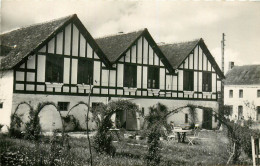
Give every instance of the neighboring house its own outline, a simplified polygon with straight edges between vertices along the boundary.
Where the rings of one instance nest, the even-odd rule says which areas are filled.
[[[24,101],[35,107],[40,102],[51,101],[57,104],[65,117],[69,113],[80,119],[83,126],[86,107],[80,106],[70,111],[72,107],[80,101],[87,101],[89,92],[91,92],[91,105],[94,106],[100,103],[106,103],[110,100],[126,99],[135,102],[146,115],[149,107],[159,102],[168,106],[170,110],[190,104],[211,107],[214,111],[218,111],[218,91],[220,91],[221,81],[224,77],[217,64],[202,39],[183,43],[157,46],[147,29],[140,30],[135,32],[119,34],[93,39],[76,15],[15,30],[1,35],[1,84],[0,107],[1,115],[0,122],[9,126],[11,113],[14,113],[18,104]],[[57,121],[57,111],[49,106],[42,114],[42,127],[46,130],[60,127],[60,120]],[[141,128],[143,121],[141,117],[126,113],[122,113],[114,117],[119,119],[126,129],[136,130]],[[199,110],[197,122],[206,128],[216,127],[216,120],[212,120],[212,113]],[[183,109],[177,114],[168,118],[179,124],[189,123],[190,119],[187,109]],[[25,115],[29,108],[24,105],[20,111],[20,115]]]
[[[231,112],[230,119],[235,121],[240,120],[246,120],[251,119],[260,122],[260,65],[252,65],[238,66],[234,66],[234,62],[230,62],[230,66],[229,70],[226,75],[226,78],[224,82],[224,104],[231,107]]]

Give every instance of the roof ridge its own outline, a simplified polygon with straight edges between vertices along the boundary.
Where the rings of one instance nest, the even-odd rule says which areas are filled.
[[[143,31],[147,29],[148,28],[141,28],[143,29],[133,30],[135,31],[130,31],[126,33],[122,32],[124,33],[115,33],[102,36],[94,38],[95,40],[98,39],[103,39],[104,38],[117,36],[126,35],[132,33]]]
[[[171,43],[163,43],[165,42],[155,43],[159,46],[165,46],[170,45],[183,44],[191,42],[195,42],[195,41],[199,42],[202,38],[197,38],[197,39],[186,41]]]
[[[17,28],[12,30],[8,31],[5,32],[0,34],[0,36],[5,35],[12,32],[19,30],[20,30],[31,27],[44,24],[48,23],[53,22],[67,18],[68,19],[78,15],[76,14],[72,14],[67,16],[66,16],[50,20],[46,21],[33,24],[20,27]]]

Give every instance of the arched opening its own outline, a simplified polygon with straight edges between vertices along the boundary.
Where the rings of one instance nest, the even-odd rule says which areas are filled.
[[[138,130],[137,124],[137,120],[136,111],[130,110],[120,110],[116,112],[116,114],[115,123],[117,128],[123,128],[127,130]]]
[[[54,105],[47,105],[41,109],[38,115],[39,116],[40,124],[42,131],[47,131],[62,130],[62,121],[59,113],[57,109]]]

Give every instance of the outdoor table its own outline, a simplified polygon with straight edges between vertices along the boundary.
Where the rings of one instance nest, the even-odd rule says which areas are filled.
[[[180,129],[176,129],[172,131],[175,132],[176,132],[178,137],[178,142],[184,143],[185,141],[187,131],[188,132],[192,132],[192,130],[186,130]]]
[[[117,128],[111,128],[108,130],[112,133],[115,133],[119,141],[120,141],[120,138],[118,132],[121,130]]]

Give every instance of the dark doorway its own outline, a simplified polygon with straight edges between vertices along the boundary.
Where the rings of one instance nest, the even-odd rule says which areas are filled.
[[[212,128],[212,111],[210,110],[203,110],[203,119],[202,128],[211,130]]]
[[[119,128],[123,128],[127,130],[137,130],[137,120],[135,111],[131,111],[129,110],[127,111],[120,111],[116,113],[116,127]]]

